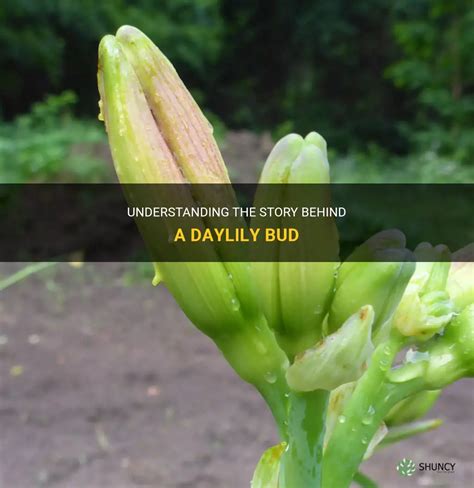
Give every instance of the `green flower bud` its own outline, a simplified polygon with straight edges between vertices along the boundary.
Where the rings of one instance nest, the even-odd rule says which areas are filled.
[[[405,240],[402,234],[397,231],[386,231],[375,235],[358,248],[354,252],[340,267],[336,279],[336,290],[330,309],[328,320],[328,328],[330,332],[338,329],[345,321],[361,307],[366,304],[371,304],[374,309],[375,315],[373,330],[377,332],[390,320],[396,308],[415,269],[415,263],[411,261],[411,253],[404,248]],[[368,262],[358,261],[365,258]]]
[[[100,43],[99,52],[99,87],[101,95],[103,113],[115,166],[121,183],[181,183],[185,182],[177,162],[150,110],[136,74],[124,54],[122,47],[115,37],[106,35]],[[225,267],[215,254],[215,263],[160,263],[158,266],[161,276],[189,318],[208,334],[212,334],[216,328],[220,328],[224,325],[240,328],[244,325],[240,303],[237,293]]]
[[[120,28],[117,37],[105,36],[100,43],[98,81],[101,100],[101,114],[105,123],[115,167],[121,183],[229,183],[227,172],[212,135],[212,129],[167,59],[139,30],[129,27]],[[217,250],[211,245],[201,247],[211,262],[171,262],[155,263],[155,283],[163,281],[171,292],[182,309],[195,325],[214,340],[242,378],[255,384],[265,396],[269,383],[281,382],[287,359],[277,344],[258,306],[258,301],[249,263],[225,263]],[[183,205],[192,206],[195,197],[184,184],[180,189],[179,200]],[[232,194],[218,195],[198,195],[200,202],[216,202],[223,198],[233,199]],[[153,241],[154,234],[144,234],[145,242]],[[159,193],[156,204],[164,204]]]
[[[210,183],[230,183],[225,165],[212,133],[213,129],[188,91],[170,62],[153,42],[139,30],[130,26],[122,26],[117,32],[116,37],[128,61],[135,72],[152,113],[159,125],[160,132],[167,143],[185,177],[189,182]]]
[[[402,335],[425,340],[442,330],[454,315],[454,308],[445,289],[451,264],[449,261],[450,253],[447,247],[442,245],[434,247],[427,243],[419,244],[415,252],[415,256],[418,260],[415,271],[407,287],[393,318],[393,325]],[[430,258],[434,261],[425,261]]]
[[[387,426],[391,427],[413,422],[422,418],[430,411],[441,394],[441,390],[431,390],[427,391],[422,391],[411,396],[403,400],[394,406],[386,416],[384,420]]]
[[[447,290],[451,299],[454,303],[457,311],[460,311],[470,304],[474,302],[474,244],[473,243],[461,249],[453,254],[453,263],[448,277],[447,286]]]
[[[425,340],[431,337],[442,330],[449,322],[454,314],[454,309],[447,292],[430,292],[421,296],[418,290],[414,289],[409,285],[393,318],[393,327],[397,328],[402,335]]]
[[[205,184],[221,183],[210,193],[208,187],[194,186],[193,191],[202,206],[237,206],[236,200],[230,187],[221,184],[230,184],[227,170],[213,135],[213,129],[188,91],[170,62],[153,42],[139,30],[130,26],[122,26],[117,32],[116,37],[128,61],[136,74],[152,114],[157,123],[159,130],[186,182]],[[255,314],[260,308],[249,264],[226,262],[225,267],[236,287],[238,298],[245,312]],[[226,256],[217,243],[217,251],[224,262]],[[228,225],[228,221],[218,224],[214,218],[209,224],[217,226]]]
[[[285,251],[274,247],[275,262],[254,263],[255,274],[260,292],[264,312],[269,324],[275,331],[280,345],[291,357],[316,343],[321,338],[321,326],[327,311],[333,287],[334,275],[338,265],[337,258],[339,250],[337,229],[334,222],[328,220],[315,223],[301,220],[300,226],[313,225],[311,232],[304,233],[308,238],[302,237],[295,245],[292,252],[298,252],[302,257],[301,262],[285,262]],[[280,140],[271,152],[262,171],[260,184],[291,184],[278,196],[279,201],[274,200],[276,192],[270,192],[274,201],[266,202],[266,189],[257,191],[255,204],[259,206],[271,205],[288,206],[299,206],[303,205],[298,184],[329,184],[329,165],[327,160],[325,140],[318,134],[312,131],[304,140],[300,135],[291,134]],[[309,240],[309,235],[317,234],[323,237],[316,245],[326,255],[334,255],[334,262],[310,262],[305,257],[314,253],[315,242]],[[275,226],[285,226],[285,220],[275,221]],[[322,197],[325,199],[327,190],[321,189]],[[320,229],[314,230],[319,225]]]
[[[370,305],[366,305],[346,321],[343,326],[334,333],[323,339],[314,347],[297,356],[294,363],[287,371],[287,379],[289,387],[297,391],[312,391],[317,389],[332,390],[343,384],[355,381],[360,377],[366,367],[366,363],[373,351],[373,346],[371,340],[372,325],[374,320],[374,310]]]
[[[437,389],[442,388],[455,381],[464,377],[474,377],[474,304],[470,304],[446,327],[442,336],[437,337],[427,344],[424,350],[428,355],[427,361],[424,362],[424,378],[428,389]]]

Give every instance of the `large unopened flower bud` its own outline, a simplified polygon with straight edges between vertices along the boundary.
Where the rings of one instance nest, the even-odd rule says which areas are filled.
[[[204,204],[212,204],[225,198],[232,200],[233,194],[228,190],[195,194],[183,183],[229,183],[227,172],[213,137],[211,127],[179,78],[172,65],[144,34],[132,27],[122,27],[115,36],[105,36],[100,43],[98,80],[101,99],[101,115],[105,122],[115,167],[121,183],[176,184],[172,189],[180,194],[170,196],[184,206],[193,206],[196,197]],[[159,277],[155,281],[163,280],[185,313],[203,332],[212,337],[241,376],[264,390],[267,376],[275,383],[286,363],[286,357],[280,349],[259,310],[258,299],[248,263],[226,263],[211,243],[201,248],[207,255],[207,262],[165,262],[155,263]],[[166,190],[157,190],[157,200],[149,203],[158,205],[167,203],[159,199]],[[154,234],[144,234],[145,241],[153,241]],[[231,188],[220,184],[218,188]]]
[[[292,245],[291,252],[301,257],[301,261],[293,262],[285,259],[285,248],[280,249],[273,247],[275,262],[254,263],[255,274],[260,291],[263,308],[269,324],[275,331],[280,344],[290,357],[315,344],[321,338],[321,326],[327,311],[332,292],[339,251],[337,230],[334,221],[330,219],[300,219],[299,223],[301,232],[300,239]],[[257,191],[256,206],[291,206],[300,207],[308,203],[308,190],[299,190],[299,184],[327,184],[330,180],[325,141],[319,134],[312,132],[304,138],[295,134],[290,134],[279,141],[269,155],[262,172],[260,180],[261,188]],[[314,257],[315,249],[320,249],[322,255],[333,257],[332,262],[311,262],[310,256]],[[328,187],[314,187],[315,198],[324,199],[328,198]],[[267,184],[279,184],[278,191],[268,190]],[[286,225],[285,218],[273,223],[277,227]]]
[[[343,384],[355,381],[360,377],[373,350],[371,338],[372,326],[374,319],[374,309],[368,305],[363,307],[346,321],[337,331],[321,340],[316,346],[305,351],[302,355],[297,355],[295,361],[287,371],[287,380],[290,387],[297,391],[310,391],[318,389],[332,390]]]
[[[119,41],[114,36],[105,36],[99,45],[99,88],[101,96],[102,112],[105,122],[114,163],[119,178],[122,183],[185,183],[180,163],[175,157],[167,142],[172,135],[165,133],[153,116],[139,80]],[[227,271],[216,255],[215,263],[159,263],[158,267],[162,278],[173,293],[183,309],[196,324],[208,333],[215,327],[220,327],[224,324],[235,327],[243,325],[240,301],[233,283],[229,280]],[[173,111],[178,103],[169,101],[168,111]],[[193,103],[188,106],[189,113],[196,109]],[[192,201],[191,195],[187,195],[188,202]],[[204,132],[204,139],[209,135]]]
[[[419,244],[415,252],[415,256],[418,260],[415,271],[407,287],[393,318],[393,327],[397,328],[403,335],[426,339],[441,331],[454,315],[454,307],[445,289],[450,267],[450,253],[447,247],[442,245],[434,247],[427,243]]]
[[[460,311],[470,304],[474,302],[474,243],[471,244],[453,253],[452,258],[453,261],[447,283],[447,290],[451,299],[455,305],[457,311]]]
[[[411,254],[405,247],[405,239],[402,233],[391,229],[375,235],[354,251],[338,270],[335,295],[331,304],[328,320],[328,331],[333,331],[340,327],[346,320],[365,304],[371,304],[375,313],[373,328],[375,333],[390,320],[397,306],[414,271],[415,267]]]

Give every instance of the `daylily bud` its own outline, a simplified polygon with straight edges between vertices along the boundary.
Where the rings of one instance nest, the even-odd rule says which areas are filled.
[[[413,422],[420,419],[426,415],[431,409],[441,394],[441,390],[429,390],[417,393],[403,400],[394,406],[386,416],[384,420],[387,426],[391,427]]]
[[[434,247],[427,243],[419,244],[414,254],[418,260],[415,272],[412,276],[394,316],[392,324],[402,335],[426,339],[441,331],[454,315],[454,308],[445,289],[451,263],[449,261],[450,253],[447,247],[442,245]],[[427,262],[426,259],[434,260]]]
[[[452,303],[449,299],[447,292],[432,292],[421,296],[418,291],[413,289],[409,286],[394,316],[393,322],[393,326],[397,328],[401,334],[407,336],[425,340],[442,330],[454,315],[454,311]]]
[[[372,326],[374,318],[374,309],[368,304],[351,317],[334,333],[323,339],[313,348],[306,350],[303,354],[296,356],[295,363],[287,370],[287,379],[289,387],[297,391],[312,391],[318,389],[332,390],[343,384],[355,381],[360,377],[373,350],[371,339]]]
[[[427,387],[431,389],[439,389],[461,378],[474,376],[474,303],[467,307],[457,316],[452,321],[446,328],[443,335],[433,339],[433,342],[426,345],[425,351],[428,355],[423,376],[425,380]]]
[[[229,183],[227,172],[212,135],[212,130],[197,105],[180,80],[171,64],[149,39],[136,29],[125,26],[119,30],[117,37],[105,36],[100,43],[98,80],[101,99],[101,114],[105,122],[115,167],[121,183]],[[155,263],[156,276],[154,282],[164,281],[182,309],[194,324],[215,341],[240,375],[246,380],[263,386],[261,392],[267,383],[264,375],[281,376],[287,360],[278,346],[259,309],[257,297],[248,263],[226,263],[210,243],[202,247],[211,262],[169,262]],[[195,196],[183,185],[178,188],[180,204],[192,206]],[[216,198],[233,198],[231,192],[224,194],[198,194],[201,202],[214,202]],[[252,357],[247,357],[242,351],[252,350]],[[153,235],[144,235],[145,240],[153,241]]]
[[[102,108],[112,154],[119,179],[123,183],[181,183],[185,182],[177,162],[150,110],[133,68],[127,60],[122,48],[114,36],[105,36],[99,45],[99,86],[102,103]],[[235,289],[223,264],[218,263],[160,263],[158,266],[162,277],[190,319],[209,334],[213,328],[227,324],[232,327],[243,326],[239,300]]]
[[[457,311],[460,311],[470,304],[474,302],[474,244],[473,243],[455,252],[452,257],[453,261],[449,275],[446,288],[451,299],[454,303]]]
[[[285,261],[285,254],[275,247],[275,262],[255,263],[254,268],[265,315],[270,325],[275,331],[280,344],[290,357],[315,344],[321,336],[321,325],[326,314],[332,291],[339,250],[337,230],[334,221],[311,222],[300,220],[302,226],[309,225],[314,226],[292,247],[292,252],[297,252],[303,259],[299,262]],[[325,140],[318,134],[312,131],[304,140],[300,135],[291,134],[280,140],[271,152],[263,169],[260,184],[290,184],[279,197],[279,201],[265,202],[267,189],[257,190],[256,205],[301,206],[301,201],[304,197],[298,187],[299,184],[326,184],[330,182]],[[305,257],[314,254],[314,246],[324,249],[324,255],[334,256],[334,262],[309,262]],[[320,242],[314,242],[314,237],[309,241],[309,236],[320,235]],[[274,223],[278,226],[285,226],[284,219]],[[327,189],[322,189],[321,194],[324,199]],[[274,199],[276,192],[269,192]]]
[[[137,76],[150,108],[159,125],[160,132],[167,142],[185,177],[189,182],[210,183],[230,183],[225,165],[212,133],[213,129],[184,85],[170,62],[153,42],[139,30],[130,26],[122,26],[117,32],[116,37],[123,51]]]
[[[345,321],[361,307],[366,304],[371,304],[375,312],[373,331],[376,332],[390,320],[415,269],[410,252],[404,248],[405,242],[402,234],[397,231],[386,231],[375,235],[358,248],[354,252],[340,267],[336,279],[336,290],[330,309],[328,320],[328,331],[333,331],[340,327]],[[364,262],[358,260],[368,260]]]

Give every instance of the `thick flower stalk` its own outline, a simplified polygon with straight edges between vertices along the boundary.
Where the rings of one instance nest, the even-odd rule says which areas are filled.
[[[474,250],[471,245],[451,255],[446,246],[419,245],[413,253],[406,248],[405,236],[398,230],[385,230],[368,239],[340,265],[338,230],[333,219],[311,222],[316,240],[303,238],[293,245],[301,261],[288,260],[288,248],[280,244],[270,247],[271,262],[245,263],[229,260],[226,248],[211,241],[200,246],[206,262],[156,260],[154,285],[163,281],[191,321],[214,341],[236,373],[259,390],[275,417],[281,441],[266,451],[256,467],[252,488],[348,488],[353,481],[366,479],[358,471],[359,465],[380,447],[438,426],[439,420],[421,421],[444,387],[461,378],[474,376],[474,268],[468,257]],[[126,25],[113,36],[105,36],[99,47],[100,118],[105,122],[116,171],[130,204],[140,198],[129,184],[149,184],[146,197],[159,206],[179,201],[181,205],[232,206],[237,205],[225,166],[212,134],[212,128],[165,56],[142,32]],[[292,133],[278,142],[264,165],[254,205],[295,206],[307,204],[301,185],[312,185],[320,202],[330,203],[330,171],[325,140],[314,131],[304,137]],[[141,232],[154,257],[161,256],[153,226],[142,223]],[[193,224],[202,230],[221,222],[211,219],[194,219]],[[331,258],[330,262],[310,262],[315,248]],[[278,228],[290,223],[283,218],[269,222]],[[397,355],[408,347],[404,362],[396,364]],[[302,232],[309,222],[300,221]]]

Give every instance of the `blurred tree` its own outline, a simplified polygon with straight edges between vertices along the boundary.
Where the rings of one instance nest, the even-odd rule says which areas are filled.
[[[470,0],[420,0],[416,2],[403,0],[396,3],[393,31],[395,38],[402,50],[403,58],[391,66],[387,71],[388,76],[392,78],[397,87],[415,94],[415,120],[400,126],[418,150],[430,150],[445,155],[451,155],[455,160],[469,162],[474,161],[474,64],[472,60],[474,49],[474,2]]]
[[[97,43],[104,34],[114,32],[121,24],[132,24],[146,32],[171,60],[199,102],[230,126],[259,130],[273,130],[277,136],[290,131],[304,132],[315,129],[324,133],[333,148],[367,152],[367,147],[383,146],[390,153],[406,154],[414,148],[422,150],[434,149],[444,157],[451,155],[460,160],[469,161],[474,153],[474,138],[472,134],[474,67],[469,58],[474,46],[474,8],[472,0],[399,0],[391,3],[384,0],[297,0],[275,0],[271,2],[243,0],[1,0],[0,9],[0,118],[13,119],[47,94],[71,90],[78,95],[77,115],[97,115],[96,60]]]
[[[248,0],[233,1],[223,0],[223,13],[227,27],[223,61],[219,68],[221,72],[217,89],[219,94],[211,108],[219,113],[219,104],[224,103],[223,110],[231,114],[233,125],[280,128],[281,132],[292,130],[304,132],[315,128],[325,133],[332,143],[343,150],[359,141],[377,141],[393,149],[401,147],[394,134],[394,120],[404,115],[403,93],[397,92],[383,76],[384,67],[396,60],[396,48],[390,34],[390,6],[385,0],[367,0],[360,2],[345,0],[298,1],[276,0],[270,4]]]
[[[121,24],[132,24],[146,32],[166,53],[191,85],[207,90],[207,68],[217,59],[221,45],[222,24],[219,12],[219,0],[100,0],[3,0],[0,4],[0,94],[0,116],[11,118],[17,113],[25,111],[33,101],[43,98],[45,94],[71,88],[77,94],[81,102],[78,107],[80,112],[90,114],[97,111],[96,67],[98,42],[103,35],[114,32]]]

